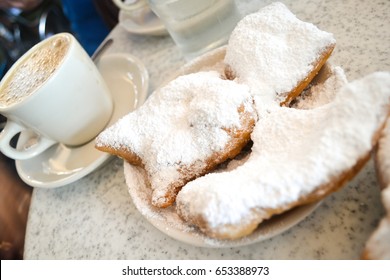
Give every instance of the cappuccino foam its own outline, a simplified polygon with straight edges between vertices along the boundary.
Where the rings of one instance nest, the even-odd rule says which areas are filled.
[[[47,81],[56,70],[65,56],[70,46],[70,39],[66,36],[61,36],[59,37],[49,39],[32,53],[23,58],[23,61],[19,62],[17,67],[12,69],[12,73],[3,81],[0,87],[0,106],[9,106],[20,102],[33,93],[38,88]]]

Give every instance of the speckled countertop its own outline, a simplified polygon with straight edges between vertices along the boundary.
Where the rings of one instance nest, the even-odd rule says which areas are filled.
[[[282,234],[265,241],[247,246],[218,249],[193,247],[170,238],[151,225],[135,208],[128,194],[123,173],[123,162],[116,158],[94,172],[72,184],[56,189],[34,189],[27,227],[24,258],[29,259],[355,259],[359,258],[365,242],[377,224],[384,211],[380,201],[379,190],[372,161],[347,185],[340,191],[326,198],[317,210],[297,225]],[[337,46],[331,58],[331,62],[344,68],[348,78],[352,80],[377,70],[390,70],[390,0],[359,1],[355,0],[292,0],[283,1],[300,19],[314,23],[322,29],[334,33],[337,40]],[[115,42],[108,52],[128,52],[140,58],[148,69],[150,76],[150,92],[166,79],[174,71],[185,63],[169,37],[156,37],[133,35],[125,31],[121,26],[117,26],[109,36],[114,38]],[[274,1],[254,0],[252,1],[237,1],[241,12],[246,14]]]

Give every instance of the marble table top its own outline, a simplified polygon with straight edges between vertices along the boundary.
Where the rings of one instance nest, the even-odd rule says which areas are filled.
[[[339,191],[327,197],[313,213],[297,225],[283,233],[270,239],[247,246],[228,248],[209,248],[195,247],[172,239],[154,227],[137,211],[128,193],[123,172],[123,161],[116,157],[102,167],[85,177],[71,184],[55,189],[34,189],[29,215],[25,243],[24,259],[358,259],[366,241],[384,214],[384,210],[380,201],[379,189],[372,159],[352,181]],[[283,2],[301,19],[313,23],[322,29],[333,33],[337,41],[337,46],[330,60],[332,64],[343,66],[349,81],[378,70],[390,71],[390,0],[355,1],[321,0],[292,0]],[[150,77],[149,94],[185,62],[169,36],[146,36],[130,34],[118,24],[109,35],[115,41],[106,53],[124,52],[132,54],[142,60],[149,72]],[[236,1],[242,14],[250,13],[272,2],[263,0]]]

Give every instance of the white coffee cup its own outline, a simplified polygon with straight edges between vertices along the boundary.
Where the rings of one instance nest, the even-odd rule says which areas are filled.
[[[113,102],[109,90],[94,63],[82,47],[70,33],[59,33],[35,45],[12,66],[0,82],[0,113],[7,118],[7,122],[0,134],[0,149],[2,153],[11,158],[21,160],[30,158],[41,153],[54,144],[59,143],[69,146],[78,146],[86,143],[93,139],[107,124],[113,112]],[[38,136],[35,144],[24,149],[16,149],[11,144],[11,140],[20,132]]]

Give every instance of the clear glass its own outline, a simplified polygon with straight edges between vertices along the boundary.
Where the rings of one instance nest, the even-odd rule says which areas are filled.
[[[234,0],[148,0],[151,9],[158,15],[165,25],[172,38],[180,49],[185,58],[189,60],[206,52],[222,45],[227,42],[231,32],[234,28],[241,17],[238,11]]]

